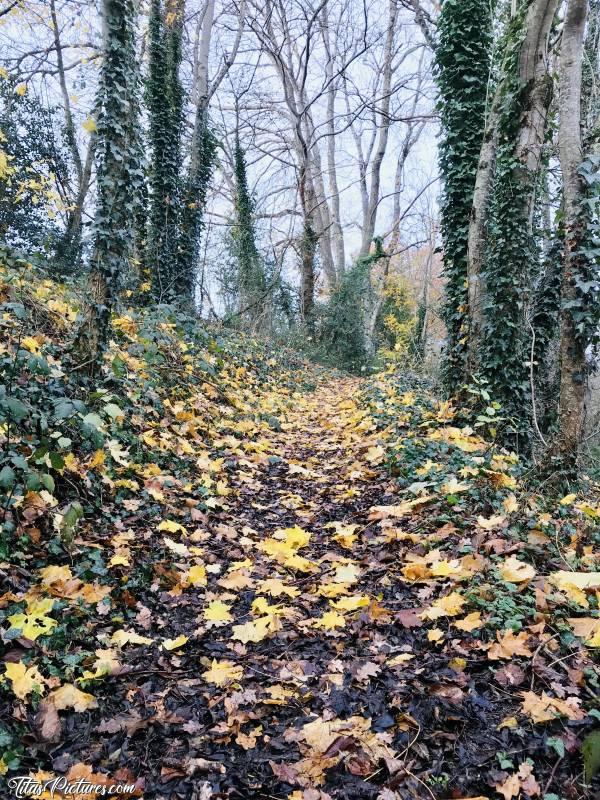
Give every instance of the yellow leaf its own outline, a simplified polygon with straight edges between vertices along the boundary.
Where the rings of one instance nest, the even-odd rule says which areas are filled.
[[[96,708],[98,704],[93,695],[80,690],[72,684],[66,684],[51,693],[48,698],[57,710],[61,710],[71,708],[76,712],[82,712],[92,708]]]
[[[324,613],[321,617],[313,621],[313,625],[327,630],[332,630],[345,627],[346,623],[344,616],[335,611],[329,611]]]
[[[428,640],[432,642],[437,643],[441,641],[444,637],[444,632],[440,629],[436,628],[428,631]]]
[[[152,644],[153,640],[150,638],[142,636],[133,631],[127,631],[123,629],[114,632],[111,637],[111,641],[115,643],[117,646],[122,647],[127,644]]]
[[[584,618],[570,618],[567,620],[573,629],[574,634],[585,641],[586,644],[591,647],[600,647],[600,618],[582,617]]]
[[[204,620],[220,623],[224,623],[231,622],[233,619],[230,610],[230,606],[219,600],[212,600],[204,610]]]
[[[279,539],[283,539],[288,547],[295,550],[299,549],[307,545],[310,539],[311,535],[310,533],[297,526],[290,528],[277,530],[274,534],[274,538]]]
[[[577,496],[576,494],[569,494],[565,496],[559,501],[561,505],[565,505],[564,506],[573,504]]]
[[[173,533],[180,532],[187,533],[186,528],[182,525],[174,521],[170,520],[162,520],[158,526],[158,531],[167,531]]]
[[[89,115],[82,124],[83,129],[88,133],[92,133],[97,131],[97,125],[95,120]]]
[[[386,452],[384,448],[379,445],[369,447],[365,456],[365,460],[372,465],[376,465],[381,463],[385,457]]]
[[[466,601],[464,597],[457,592],[452,593],[437,599],[430,607],[420,614],[421,618],[433,620],[447,616],[455,616],[461,613],[462,608]]]
[[[207,585],[207,578],[205,564],[197,564],[190,567],[190,568],[185,575],[185,581],[186,585],[197,587],[202,587]]]
[[[442,493],[447,495],[450,494],[454,494],[466,491],[471,488],[469,483],[463,482],[459,482],[454,476],[452,478],[443,484],[442,483],[441,489]]]
[[[125,549],[121,549],[120,552],[114,554],[109,561],[109,566],[130,566],[130,555],[129,551]]]
[[[57,624],[57,621],[47,616],[47,612],[51,610],[54,604],[54,600],[50,598],[42,600],[29,602],[26,613],[20,613],[9,616],[8,619],[11,624],[11,629],[19,629],[24,637],[33,641],[41,635],[48,635]]]
[[[416,657],[412,654],[408,653],[402,653],[392,658],[387,662],[387,666],[391,667],[400,665],[401,664],[406,663]]]
[[[7,662],[5,665],[5,675],[11,682],[13,691],[18,698],[25,699],[31,692],[36,691],[41,695],[44,689],[45,680],[38,670],[36,666],[27,667],[23,662]]]
[[[517,501],[515,495],[511,493],[511,494],[506,497],[503,501],[503,505],[504,509],[507,513],[512,513],[518,511],[519,506]]]
[[[481,619],[481,612],[472,612],[465,617],[464,619],[455,621],[454,626],[460,630],[468,632],[480,627],[483,623]]]
[[[234,681],[238,681],[243,677],[244,671],[242,667],[234,664],[229,661],[218,661],[213,659],[210,669],[202,673],[202,677],[209,683],[213,683],[219,686],[224,686]]]
[[[370,598],[365,595],[356,595],[354,596],[345,597],[330,603],[333,607],[341,611],[346,611],[350,612],[355,611],[362,607],[367,607],[370,603]]]
[[[494,515],[489,518],[485,518],[482,516],[478,516],[477,521],[478,526],[485,530],[492,530],[501,526],[505,522],[506,518],[502,515]]]
[[[39,570],[39,574],[41,578],[41,581],[44,586],[49,586],[58,582],[65,582],[71,580],[73,577],[71,570],[68,566],[58,566],[52,565],[47,567],[46,567]]]
[[[356,565],[352,563],[340,565],[336,568],[335,574],[332,579],[334,583],[355,583],[358,579],[360,575],[360,571]]]
[[[590,589],[600,589],[600,572],[578,572],[559,571],[549,575],[550,582],[566,595],[571,600],[586,608],[589,606],[585,590]]]
[[[259,587],[260,592],[268,594],[274,597],[278,597],[284,594],[292,598],[297,597],[300,593],[300,591],[294,587],[287,586],[282,580],[274,578],[263,580]]]
[[[232,629],[232,638],[240,641],[245,644],[249,642],[258,642],[266,638],[271,631],[272,627],[272,618],[268,616],[239,625],[234,625]]]
[[[181,647],[186,644],[189,639],[190,638],[184,635],[180,635],[174,639],[167,639],[163,641],[162,645],[163,649],[170,651],[174,650]]]
[[[36,355],[40,353],[41,349],[41,344],[37,339],[32,336],[24,337],[20,345],[30,352]]]
[[[15,92],[21,97],[25,95],[27,91],[27,85],[24,83],[22,83],[16,86]]]
[[[523,582],[532,579],[536,573],[535,569],[530,565],[516,558],[515,556],[511,556],[504,561],[499,567],[499,571],[503,579],[508,582],[517,583]]]
[[[168,537],[163,537],[164,545],[169,549],[177,555],[184,556],[189,555],[189,551],[186,545],[175,541]]]

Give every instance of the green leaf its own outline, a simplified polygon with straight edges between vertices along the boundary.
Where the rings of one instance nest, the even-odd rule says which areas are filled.
[[[0,488],[7,489],[11,488],[14,484],[16,480],[16,474],[12,468],[8,466],[4,466],[0,471]]]
[[[46,473],[40,474],[40,480],[41,482],[49,492],[53,493],[55,489],[55,482],[52,476]]]
[[[16,398],[12,397],[2,399],[2,406],[7,412],[7,416],[12,417],[15,421],[19,422],[29,415],[29,410],[26,405]]]
[[[582,744],[582,749],[585,779],[588,784],[594,776],[600,769],[600,730],[595,730],[586,736]]]
[[[83,423],[97,430],[103,430],[103,422],[99,415],[95,413],[89,413],[83,417]]]

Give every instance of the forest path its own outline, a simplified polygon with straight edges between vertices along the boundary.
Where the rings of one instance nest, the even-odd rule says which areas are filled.
[[[449,774],[454,790],[479,784],[477,764],[493,760],[501,744],[493,730],[505,712],[495,711],[475,686],[461,706],[466,678],[457,667],[454,672],[417,615],[434,588],[408,582],[401,575],[404,551],[419,539],[420,519],[405,521],[401,530],[372,508],[403,501],[381,463],[386,433],[376,432],[372,418],[357,402],[362,383],[356,379],[334,379],[311,392],[297,394],[285,421],[269,437],[270,458],[259,467],[241,462],[230,478],[235,490],[203,550],[208,576],[206,595],[194,602],[186,595],[167,598],[172,607],[154,606],[153,617],[168,622],[169,636],[189,635],[189,642],[169,658],[176,671],[163,670],[167,659],[159,658],[159,670],[143,688],[145,705],[159,710],[150,719],[154,734],[131,739],[126,762],[135,775],[144,775],[149,798],[288,798],[308,800],[445,797]]]
[[[266,396],[260,401],[265,420],[237,419],[233,404],[222,407],[223,422],[211,457],[198,436],[198,480],[206,480],[219,503],[205,511],[175,499],[165,503],[162,523],[148,525],[141,503],[119,523],[111,566],[122,584],[111,593],[117,604],[109,614],[100,610],[77,635],[88,651],[91,631],[99,648],[83,665],[99,672],[80,686],[91,695],[70,697],[59,718],[50,703],[30,718],[30,759],[70,778],[137,780],[145,800],[408,800],[492,797],[507,774],[498,770],[497,753],[517,754],[525,784],[534,786],[525,760],[540,751],[540,737],[524,738],[515,720],[523,704],[519,686],[531,679],[504,652],[495,657],[477,633],[483,622],[468,588],[486,560],[478,552],[473,524],[441,502],[436,512],[420,494],[428,485],[410,455],[411,437],[428,438],[421,421],[410,430],[397,412],[394,427],[379,429],[377,403],[368,408],[361,402],[362,380],[334,377],[312,390]],[[578,768],[574,760],[564,759],[565,777],[548,758],[536,767],[536,776],[568,784]],[[401,435],[404,482],[391,477],[384,463],[389,444]],[[66,596],[72,584],[62,581],[62,568],[51,567],[44,579],[54,595]],[[444,404],[418,418],[446,420]],[[394,396],[406,410],[414,400],[409,392]],[[159,495],[162,490],[152,477],[145,484]],[[433,428],[436,446],[448,450]],[[504,632],[507,645],[521,641]]]

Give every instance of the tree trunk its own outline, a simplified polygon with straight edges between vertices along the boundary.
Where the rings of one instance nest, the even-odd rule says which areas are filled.
[[[566,471],[569,477],[576,475],[578,452],[585,421],[585,404],[587,377],[586,354],[586,341],[576,330],[572,309],[578,298],[576,279],[586,273],[585,265],[586,257],[580,252],[586,230],[587,214],[583,203],[585,184],[579,168],[583,159],[581,135],[581,93],[583,44],[588,4],[587,0],[569,0],[565,18],[561,48],[559,146],[561,168],[563,177],[565,242],[561,297],[560,336],[560,366],[559,437],[554,455],[559,457],[560,469]]]
[[[559,0],[533,0],[519,10],[508,31],[501,106],[498,124],[499,134],[485,269],[486,314],[482,350],[478,363],[488,382],[488,392],[502,405],[503,413],[515,423],[505,431],[507,445],[529,447],[531,432],[529,421],[531,406],[529,371],[530,345],[527,311],[530,305],[533,275],[539,270],[539,254],[533,231],[533,215],[548,112],[552,96],[553,84],[548,65],[548,43]]]
[[[315,258],[317,238],[312,222],[312,209],[314,205],[314,200],[306,171],[306,166],[301,166],[299,174],[299,192],[304,221],[300,244],[301,308],[301,316],[306,329],[312,330],[314,323]]]
[[[389,0],[388,18],[382,72],[383,70],[382,94],[377,113],[379,117],[379,130],[376,149],[371,167],[371,175],[366,213],[363,221],[361,243],[359,257],[366,257],[369,253],[374,235],[380,199],[381,168],[387,147],[389,137],[390,119],[391,84],[393,71],[394,43],[398,13],[397,0]]]
[[[467,262],[469,333],[467,348],[467,375],[471,380],[479,370],[480,351],[483,338],[485,289],[484,274],[488,222],[498,141],[499,104],[502,84],[497,89],[489,116],[479,159],[473,195],[473,202],[469,224]]]
[[[327,5],[323,6],[323,33],[324,43],[327,55],[326,72],[326,80],[328,84],[327,95],[327,122],[326,126],[327,140],[327,162],[328,184],[331,207],[330,211],[331,221],[331,236],[335,270],[338,281],[345,268],[345,252],[344,235],[341,223],[340,195],[337,177],[336,154],[335,111],[337,89],[333,74],[334,58],[331,48],[329,23]]]
[[[77,369],[84,369],[92,376],[99,367],[102,354],[107,341],[111,313],[119,292],[124,273],[127,269],[133,241],[133,225],[143,177],[136,140],[138,128],[137,114],[132,112],[132,108],[137,109],[137,77],[135,42],[135,0],[103,0],[104,52],[100,80],[97,130],[97,202],[94,238],[94,249],[91,261],[88,288],[83,311],[83,319],[76,336],[74,350],[79,362]]]

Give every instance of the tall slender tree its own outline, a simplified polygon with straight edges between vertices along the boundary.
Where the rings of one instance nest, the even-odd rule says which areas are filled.
[[[256,329],[264,325],[267,299],[267,286],[262,261],[256,245],[254,225],[254,202],[248,186],[246,163],[244,153],[238,136],[236,136],[234,151],[234,167],[235,189],[233,238],[234,250],[238,266],[238,281],[240,296],[240,312],[248,321],[251,328]]]
[[[520,421],[518,426],[523,432],[529,429],[529,340],[526,313],[530,304],[532,279],[540,268],[540,259],[533,231],[534,212],[547,119],[553,85],[548,66],[548,41],[559,0],[529,0],[520,7],[508,27],[505,39],[498,128],[499,140],[493,185],[486,253],[483,341],[480,359],[493,397],[501,402],[506,414]]]
[[[484,133],[492,38],[492,19],[489,0],[444,0],[438,26],[438,43],[435,51],[441,125],[440,166],[443,182],[441,205],[441,228],[443,243],[446,284],[443,314],[447,331],[447,340],[443,368],[444,378],[447,390],[454,394],[466,380],[467,306],[467,261],[469,222],[479,156]]]
[[[167,301],[181,296],[182,284],[179,266],[178,244],[181,213],[181,133],[183,125],[183,91],[179,73],[182,56],[181,42],[184,10],[184,0],[168,0],[163,8],[162,0],[152,0],[149,27],[149,72],[146,89],[146,99],[149,111],[150,137],[152,152],[152,166],[150,174],[150,197],[148,243],[146,253],[150,263],[154,294],[157,299]]]
[[[143,178],[138,137],[138,76],[134,33],[137,3],[133,0],[103,0],[104,49],[99,86],[96,153],[97,199],[88,292],[83,312],[83,317],[76,336],[75,350],[80,362],[79,367],[93,374],[99,366],[108,335],[111,312],[117,299],[123,278],[128,268],[133,242],[133,224]]]
[[[593,204],[588,194],[588,186],[597,195],[600,184],[597,161],[583,165],[581,97],[582,93],[582,67],[588,0],[568,0],[562,35],[560,67],[559,117],[559,151],[563,179],[565,243],[561,293],[559,435],[553,454],[555,458],[553,465],[570,477],[576,476],[578,452],[584,427],[588,367],[586,361],[586,348],[597,332],[599,316],[596,310],[598,285],[592,255],[586,247],[586,239],[590,237],[590,226]]]

